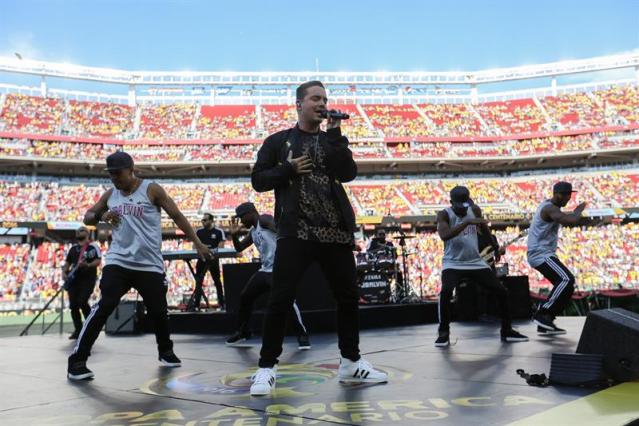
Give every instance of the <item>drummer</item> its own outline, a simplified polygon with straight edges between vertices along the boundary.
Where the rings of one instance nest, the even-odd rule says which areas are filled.
[[[367,252],[372,252],[380,250],[387,248],[391,250],[395,259],[396,257],[396,250],[392,242],[386,240],[386,231],[382,228],[378,228],[376,231],[376,235],[371,239],[367,248]]]

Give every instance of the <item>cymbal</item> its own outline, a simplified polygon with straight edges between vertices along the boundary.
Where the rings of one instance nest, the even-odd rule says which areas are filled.
[[[409,239],[416,238],[416,236],[414,235],[404,235],[406,236],[392,237],[392,239]]]

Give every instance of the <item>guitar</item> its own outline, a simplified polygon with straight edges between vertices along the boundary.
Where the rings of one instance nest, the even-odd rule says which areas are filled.
[[[78,260],[76,264],[68,274],[66,279],[64,282],[63,287],[65,290],[69,290],[71,288],[77,272],[81,263],[86,260],[86,252],[89,246],[87,245],[82,248],[79,255]]]
[[[486,246],[480,253],[480,257],[485,261],[491,266],[493,266],[495,262],[494,261],[494,248],[491,246]],[[527,235],[528,233],[528,229],[521,231],[518,235],[500,247],[500,248],[505,250],[506,248]]]
[[[75,279],[75,275],[79,268],[79,264],[82,262],[78,262],[74,268],[67,274],[67,278],[64,282],[63,287],[65,290],[69,290],[71,287]]]

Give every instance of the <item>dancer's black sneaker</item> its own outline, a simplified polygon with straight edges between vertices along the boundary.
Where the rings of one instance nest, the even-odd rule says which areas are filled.
[[[446,347],[450,345],[449,336],[449,332],[442,332],[440,331],[437,339],[435,343],[435,347]]]
[[[309,337],[307,334],[302,334],[298,336],[298,350],[309,350],[311,347],[311,345]]]
[[[161,364],[167,367],[180,367],[181,365],[181,360],[177,357],[173,351],[174,350],[171,350],[160,353],[158,358]]]
[[[556,328],[554,322],[554,318],[549,314],[542,312],[537,312],[533,318],[533,322],[539,326],[548,330],[552,330]]]
[[[94,373],[86,367],[86,361],[69,361],[67,373],[67,378],[70,380],[77,381],[90,379],[94,377]]]
[[[68,339],[70,340],[74,340],[78,339],[79,335],[79,331],[75,330],[77,331],[75,331],[69,335]]]
[[[537,329],[537,333],[540,335],[545,335],[549,336],[560,335],[566,334],[566,330],[560,328],[556,326],[551,330],[546,329],[542,327],[538,326]]]
[[[511,343],[514,342],[524,342],[529,340],[528,337],[523,335],[515,330],[511,328],[511,329],[504,331],[501,332],[501,339],[502,341]]]
[[[244,342],[251,337],[249,333],[239,332],[237,332],[226,340],[226,345],[228,346],[232,346],[240,344]]]

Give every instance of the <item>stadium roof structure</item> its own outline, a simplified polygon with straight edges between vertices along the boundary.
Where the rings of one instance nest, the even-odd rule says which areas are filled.
[[[0,91],[33,91],[42,96],[47,96],[49,89],[48,79],[63,79],[99,83],[119,86],[119,93],[94,93],[53,89],[58,95],[92,98],[113,96],[115,100],[128,99],[129,105],[142,101],[156,102],[180,100],[190,102],[205,100],[209,103],[285,103],[292,98],[295,86],[311,79],[318,79],[326,84],[333,99],[358,100],[362,102],[473,102],[514,97],[508,93],[480,93],[478,89],[483,86],[498,83],[545,78],[552,80],[551,87],[539,88],[547,95],[571,88],[556,88],[556,77],[621,69],[634,69],[634,77],[628,81],[639,81],[639,52],[633,53],[523,66],[472,71],[454,71],[436,72],[422,71],[322,72],[311,71],[297,72],[167,71],[123,70],[5,57],[0,57],[0,72],[17,75],[29,75],[41,77],[39,86],[30,87],[0,84]],[[574,85],[580,88],[588,85]]]

